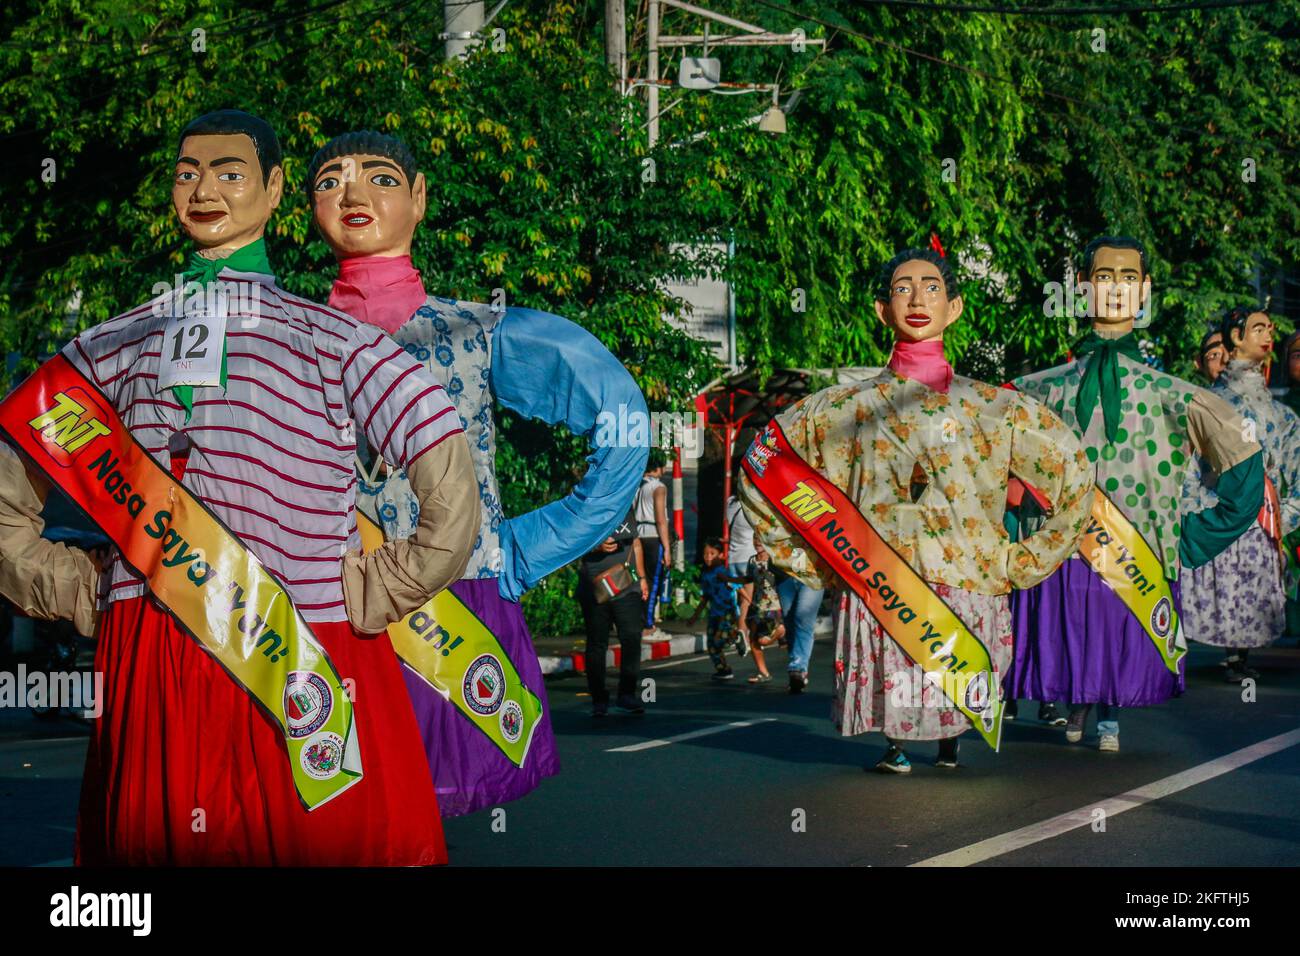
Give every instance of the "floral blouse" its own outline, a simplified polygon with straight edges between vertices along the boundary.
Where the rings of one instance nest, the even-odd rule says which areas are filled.
[[[1054,572],[1076,547],[1092,503],[1094,474],[1072,431],[1040,403],[1023,394],[955,375],[946,394],[886,369],[866,382],[829,388],[801,400],[777,418],[794,452],[845,492],[876,529],[926,581],[992,596],[1034,585]],[[745,475],[740,498],[776,564],[810,585],[835,584],[838,578],[775,513]],[[1008,482],[1012,474],[1031,483],[1052,501],[1053,511],[1039,532],[1021,542],[1012,543],[1003,524]]]

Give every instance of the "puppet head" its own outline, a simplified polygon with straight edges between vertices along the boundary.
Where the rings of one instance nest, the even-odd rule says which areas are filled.
[[[1094,330],[1124,333],[1132,330],[1136,319],[1143,315],[1149,301],[1151,285],[1144,245],[1133,237],[1100,236],[1085,247],[1083,267],[1079,278],[1091,288],[1090,315]]]
[[[917,247],[900,251],[882,267],[877,282],[875,308],[879,320],[892,330],[899,341],[919,342],[942,338],[944,331],[959,318],[963,310],[963,301],[958,289],[955,275],[948,259],[933,249]]]
[[[1274,327],[1270,316],[1264,311],[1251,307],[1237,307],[1227,311],[1220,322],[1220,331],[1224,345],[1228,347],[1230,359],[1262,364],[1272,351]]]
[[[283,184],[280,146],[274,130],[264,120],[240,110],[221,110],[203,115],[189,123],[180,133],[172,192],[173,203],[182,228],[200,249],[229,253],[262,237],[268,220],[281,199]]]
[[[1228,353],[1224,346],[1222,333],[1218,328],[1214,328],[1205,334],[1201,341],[1198,356],[1195,364],[1202,375],[1212,383],[1216,380],[1228,361]]]
[[[315,223],[338,259],[366,256],[409,256],[414,232],[426,210],[426,186],[423,174],[417,171],[414,156],[400,139],[371,131],[344,133],[325,144],[309,165],[306,187],[312,204]]]

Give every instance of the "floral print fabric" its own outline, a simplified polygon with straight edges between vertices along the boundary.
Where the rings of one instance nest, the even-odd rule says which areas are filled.
[[[894,740],[933,740],[958,736],[970,727],[969,719],[950,703],[940,688],[924,680],[924,673],[880,627],[856,593],[842,594],[836,619],[835,691],[832,701],[832,719],[837,730],[844,736],[879,731]],[[1012,619],[1007,595],[976,594],[941,584],[934,588],[988,650],[999,682],[1013,659]]]
[[[480,532],[464,578],[495,577],[500,568],[499,528],[504,519],[495,472],[495,428],[490,380],[492,331],[502,313],[484,304],[431,297],[392,338],[427,368],[448,393],[462,421],[478,481],[481,516]],[[389,539],[409,537],[418,518],[418,504],[403,472],[398,469],[377,485],[358,481],[358,506],[372,517],[377,517]]]
[[[830,388],[807,397],[777,418],[793,450],[811,467],[842,489],[882,536],[928,582],[988,595],[1006,594],[1012,587],[1029,587],[1051,574],[1076,547],[1093,499],[1093,472],[1071,431],[1042,404],[1022,394],[956,375],[946,395],[887,369],[864,383]],[[746,476],[741,483],[741,499],[774,564],[813,587],[836,586],[838,579],[775,514]],[[1008,481],[1013,474],[1035,484],[1054,506],[1040,531],[1022,542],[1011,542],[1003,523]]]

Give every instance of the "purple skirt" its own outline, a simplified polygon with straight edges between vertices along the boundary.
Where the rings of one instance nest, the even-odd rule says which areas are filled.
[[[1049,702],[1065,700],[1072,704],[1104,703],[1126,707],[1151,706],[1183,693],[1185,686],[1185,656],[1177,676],[1170,672],[1150,637],[1115,593],[1082,559],[1071,558],[1040,584],[1027,590],[1013,591],[1010,598],[1015,639],[1014,660],[1005,682],[1006,696]],[[1181,608],[1178,582],[1170,583],[1175,606]]]
[[[559,760],[542,673],[520,605],[500,597],[497,578],[463,579],[450,587],[497,637],[527,687],[541,700],[543,710],[522,767],[516,767],[488,737],[415,673],[403,665],[402,671],[420,729],[434,781],[439,808],[443,816],[457,816],[522,797],[537,787],[542,779],[559,773]]]

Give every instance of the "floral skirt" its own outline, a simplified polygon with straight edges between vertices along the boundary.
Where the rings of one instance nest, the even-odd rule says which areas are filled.
[[[923,680],[925,672],[889,637],[856,594],[841,595],[836,616],[835,690],[832,705],[832,718],[837,730],[847,736],[879,730],[894,740],[935,740],[958,736],[971,727],[967,718],[948,702],[941,689]],[[1013,651],[1012,621],[1007,595],[983,595],[940,584],[931,585],[989,651],[999,681],[1011,663]]]
[[[1284,572],[1280,551],[1257,523],[1205,566],[1183,572],[1182,622],[1186,638],[1218,647],[1249,648],[1269,645],[1283,634],[1286,625]]]

